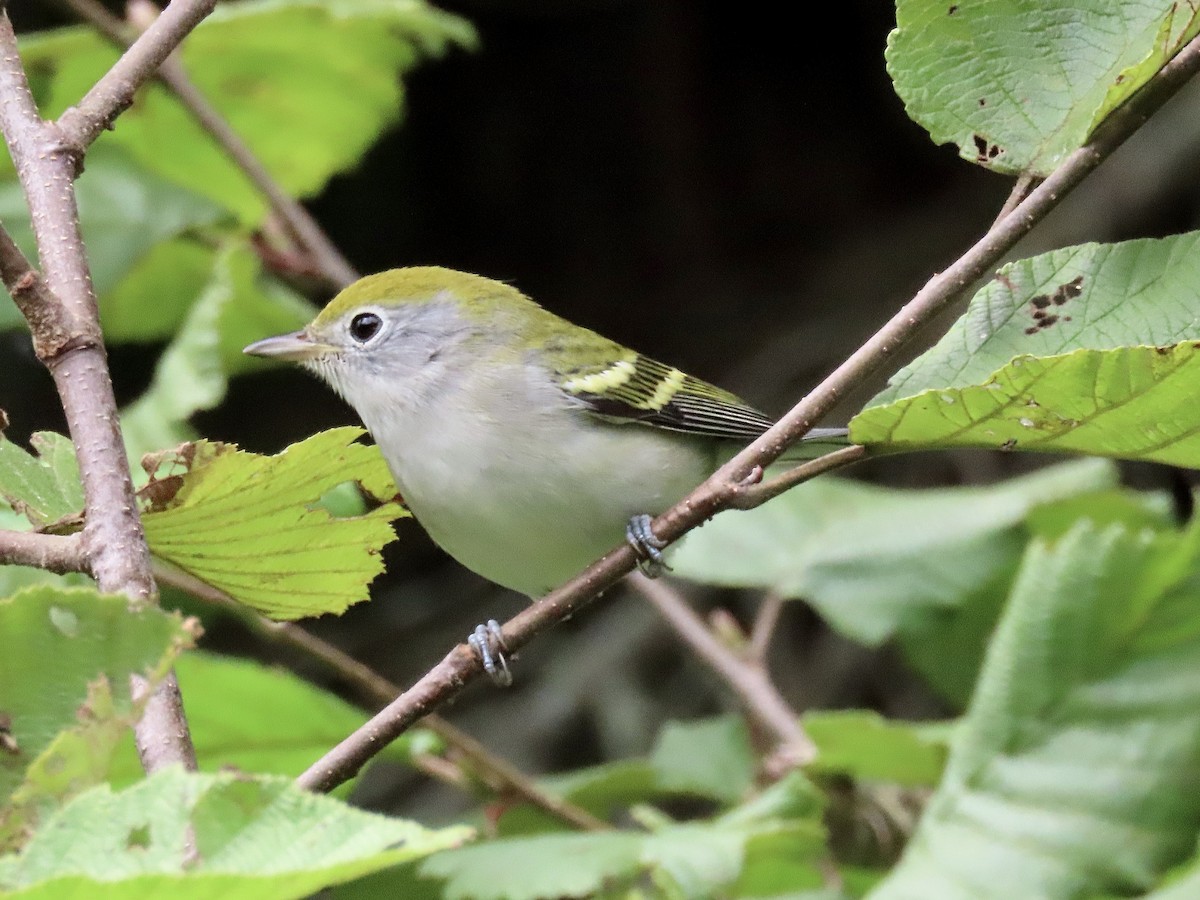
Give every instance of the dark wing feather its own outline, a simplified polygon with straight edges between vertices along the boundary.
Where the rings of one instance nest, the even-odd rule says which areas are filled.
[[[577,368],[564,374],[562,389],[593,414],[614,423],[635,422],[678,432],[736,440],[751,441],[773,424],[772,420],[731,393],[652,359],[630,352],[613,362],[611,356],[605,363]]]

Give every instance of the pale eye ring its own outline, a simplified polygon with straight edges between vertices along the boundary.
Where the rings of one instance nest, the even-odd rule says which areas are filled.
[[[358,343],[366,343],[378,333],[382,326],[382,320],[379,315],[369,312],[364,312],[356,315],[351,319],[348,328],[351,337]]]

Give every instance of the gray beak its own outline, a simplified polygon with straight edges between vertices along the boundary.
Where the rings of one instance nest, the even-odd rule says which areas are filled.
[[[250,344],[242,350],[246,354],[262,357],[286,360],[296,362],[302,362],[322,356],[335,348],[313,340],[304,330],[266,338]]]

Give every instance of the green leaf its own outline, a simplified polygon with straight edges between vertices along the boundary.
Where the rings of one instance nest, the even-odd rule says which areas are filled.
[[[189,726],[201,771],[235,770],[295,777],[368,719],[365,712],[285,671],[269,668],[254,662],[194,651],[179,658],[174,669],[186,703]],[[407,734],[389,748],[388,754],[407,756],[404,749],[418,732]],[[128,768],[110,780],[119,783],[130,783],[139,772]]]
[[[216,223],[226,213],[213,202],[142,167],[122,150],[101,143],[88,154],[86,170],[76,183],[80,220],[95,291],[103,298],[160,243],[192,229]],[[37,260],[32,228],[22,188],[11,171],[6,181],[0,182],[0,219],[29,259]],[[0,301],[0,330],[22,324],[23,320],[11,300]],[[155,297],[158,309],[156,317],[179,306],[179,298],[171,291]]]
[[[1055,543],[1032,543],[992,644],[969,711],[953,737],[945,775],[898,867],[871,897],[880,900],[896,897],[986,898],[1087,896],[1105,891],[1130,896],[1153,886],[1164,871],[1194,851],[1200,806],[1200,530],[1181,535],[1079,524]]]
[[[101,785],[75,798],[48,821],[18,856],[0,862],[0,888],[14,890],[13,897],[176,898],[301,898],[323,888],[460,843],[471,833],[463,827],[431,831],[413,823],[355,810],[334,799],[302,791],[286,779],[188,773],[170,767],[119,793]],[[188,832],[195,838],[196,856],[189,856]]]
[[[416,0],[246,0],[221,6],[182,43],[182,61],[196,87],[225,118],[287,192],[301,197],[316,194],[333,174],[352,168],[380,134],[400,120],[404,92],[397,78],[425,58],[441,56],[450,44],[472,45],[475,35],[464,21]],[[149,170],[204,195],[231,210],[246,224],[258,226],[267,212],[261,194],[183,108],[162,86],[148,85],[118,121],[115,131],[97,142],[118,144]],[[89,28],[69,28],[22,39],[20,51],[27,67],[40,72],[38,101],[44,115],[54,117],[79,99],[116,58],[116,52]]]
[[[756,760],[744,722],[736,716],[722,716],[715,718],[691,722],[668,722],[660,733],[652,755],[652,761],[660,788],[707,797],[726,803],[734,803],[744,798],[754,785]]]
[[[1200,280],[1200,231],[1159,239],[1146,239],[1107,244],[1086,244],[1060,249],[1007,264],[974,295],[966,311],[936,345],[890,379],[888,387],[869,403],[874,408],[930,390],[979,385],[1015,358],[1023,356],[1054,357],[1079,349],[1110,350],[1132,347],[1164,347],[1200,338],[1200,324],[1194,314],[1193,286]]]
[[[928,130],[935,143],[955,142],[962,157],[1002,172],[1048,175],[1067,154],[1084,143],[1096,124],[1146,82],[1200,27],[1196,10],[1184,4],[1160,2],[1081,4],[1064,0],[994,0],[984,3],[949,3],[938,0],[898,0],[897,27],[889,37],[886,57],[892,78],[910,116]]]
[[[0,806],[0,850],[19,847],[26,835],[34,830],[38,822],[77,793],[106,780],[120,745],[128,742],[136,765],[136,752],[132,751],[132,727],[141,711],[127,705],[123,712],[117,709],[109,683],[102,679],[90,683],[88,699],[79,708],[79,723],[58,733],[50,743],[29,765],[23,781],[13,792],[6,805]]]
[[[229,377],[257,365],[240,351],[247,342],[262,335],[297,329],[311,317],[312,308],[280,283],[263,275],[258,258],[245,246],[233,243],[226,245],[214,258],[210,282],[194,303],[180,331],[159,360],[150,388],[122,413],[123,436],[131,456],[176,445],[193,436],[185,424],[193,413],[213,408],[224,398]]]
[[[316,505],[321,496],[337,484],[356,480],[377,497],[393,497],[395,489],[377,448],[353,443],[364,431],[350,426],[323,432],[269,457],[239,451],[229,445],[199,442],[176,461],[188,468],[181,480],[174,474],[151,484],[145,491],[151,502],[142,519],[152,554],[266,615],[284,619],[341,611],[366,598],[369,584],[383,569],[380,551],[395,536],[389,522],[408,513],[392,500],[361,516],[338,519]]]
[[[1188,381],[1200,341],[1200,326],[1192,311],[1193,286],[1200,277],[1200,232],[1170,238],[1068,248],[1009,265],[974,297],[968,310],[937,345],[893,378],[891,385],[851,422],[851,438],[886,450],[959,446],[1072,452],[1200,466],[1200,446],[1191,437],[1200,427],[1200,414],[1190,410]]]
[[[670,559],[676,574],[699,581],[727,586],[769,588],[789,598],[804,597],[838,630],[864,643],[879,644],[898,632],[924,627],[963,606],[965,597],[1003,589],[1016,566],[1028,537],[1023,524],[1030,510],[1061,499],[1113,486],[1117,477],[1110,463],[1088,460],[1062,465],[989,487],[915,491],[888,489],[834,479],[821,479],[803,485],[754,510],[724,514],[689,536]]]
[[[946,755],[945,743],[932,740],[917,728],[905,723],[887,720],[872,711],[848,710],[844,711],[812,711],[805,713],[802,720],[805,730],[818,748],[817,760],[806,771],[843,774],[855,779],[888,782],[912,787],[936,785],[942,773]]]
[[[82,511],[84,503],[83,492],[73,446],[69,438],[53,433],[34,433],[29,442],[38,455],[32,455],[6,439],[0,433],[0,499],[36,527],[41,527]],[[0,429],[5,424],[0,413]]]
[[[822,883],[818,862],[826,855],[824,832],[819,821],[766,819],[734,823],[721,821],[671,825],[648,834],[623,831],[542,835],[485,842],[434,856],[422,863],[418,870],[421,877],[445,879],[441,896],[448,900],[545,900],[595,896],[602,888],[612,891],[630,887],[645,875],[662,888],[664,896],[702,899],[727,896],[735,884],[743,881],[750,897],[765,884],[791,891],[815,887]]]
[[[216,252],[211,244],[183,236],[158,242],[138,261],[114,287],[99,298],[102,327],[107,343],[169,341],[184,324],[190,311],[214,278],[214,259]]]
[[[895,450],[965,447],[1090,454],[1200,468],[1200,410],[1195,406],[1190,387],[1200,376],[1200,344],[1187,343],[1166,347],[1138,347],[1109,351],[1080,350],[1057,357],[1017,357],[981,386],[933,391],[860,413],[853,421],[854,441]]]
[[[37,585],[0,601],[0,715],[10,752],[0,750],[0,804],[7,800],[29,774],[29,768],[62,732],[87,720],[131,716],[134,706],[129,693],[130,674],[142,674],[153,681],[164,674],[175,655],[193,639],[180,618],[151,607],[131,611],[128,598],[99,595],[95,590]],[[88,694],[100,682],[112,696],[105,702]]]

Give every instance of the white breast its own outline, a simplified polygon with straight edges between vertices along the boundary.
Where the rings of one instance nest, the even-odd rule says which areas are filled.
[[[703,441],[637,424],[609,425],[566,406],[567,402],[540,371],[522,366],[500,373],[494,371],[433,402],[411,404],[401,408],[350,398],[382,449],[408,507],[434,540],[459,562],[494,582],[534,597],[558,585],[623,540],[625,522],[636,513],[661,513],[711,472],[716,456]]]

